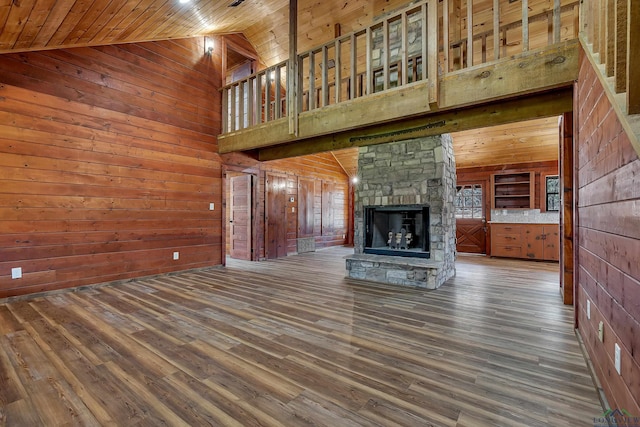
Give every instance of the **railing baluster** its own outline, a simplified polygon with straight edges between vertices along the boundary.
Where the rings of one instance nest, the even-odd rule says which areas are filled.
[[[400,64],[398,71],[400,73],[401,81],[400,85],[406,85],[408,82],[408,72],[409,68],[408,51],[408,34],[407,17],[407,13],[403,11],[401,19],[401,53],[400,51],[401,60]],[[416,66],[414,58],[414,68]]]
[[[628,0],[628,16],[627,25],[628,29],[627,66],[627,100],[628,114],[640,114],[640,54],[640,24],[640,2],[637,0]]]
[[[341,40],[336,38],[334,50],[335,76],[335,103],[341,102]]]
[[[351,42],[350,51],[350,65],[351,69],[350,84],[350,99],[355,99],[357,95],[356,89],[357,83],[356,81],[357,77],[357,39],[355,33],[352,33],[350,37]]]
[[[224,88],[222,96],[222,133],[229,133],[229,122],[230,118],[229,103],[229,88]]]
[[[500,0],[493,0],[493,42],[494,56],[494,60],[498,60],[500,57],[500,6],[499,8]]]
[[[627,81],[627,12],[627,0],[616,0],[616,27],[615,50],[615,93],[621,93],[626,91]]]
[[[607,77],[613,76],[615,71],[615,39],[616,35],[615,14],[615,0],[606,0],[606,47],[605,51],[606,55],[605,64],[605,72]]]
[[[281,110],[282,106],[282,102],[281,101],[282,97],[281,92],[282,88],[281,87],[281,70],[278,65],[274,70],[274,81],[275,85],[274,94],[274,119],[277,119],[281,118],[282,114]]]
[[[382,27],[383,40],[382,44],[384,52],[382,58],[383,72],[383,90],[387,90],[389,87],[389,66],[390,48],[388,26],[388,20],[384,19]]]
[[[467,63],[467,67],[473,66],[473,0],[467,0]]]
[[[272,88],[271,90],[272,84],[272,77],[273,69],[267,69],[265,76],[265,111],[264,115],[265,119],[264,121],[267,122],[271,121],[271,100],[272,94],[271,95]]]
[[[561,0],[554,0],[553,17],[553,43],[559,43],[561,35]]]
[[[237,114],[238,118],[238,129],[245,129],[245,119],[244,112],[245,114],[244,104],[245,100],[244,95],[244,86],[245,82],[243,81],[239,82],[237,95],[238,97],[238,110]]]
[[[248,127],[255,125],[255,96],[254,89],[255,79],[253,78],[249,78],[247,84],[247,107],[248,123]]]
[[[522,40],[523,52],[529,51],[529,30],[528,7],[528,0],[522,0]]]
[[[261,73],[257,74],[256,79],[256,85],[255,94],[256,98],[255,120],[255,124],[261,124],[263,121],[263,113],[262,115],[263,101],[262,78],[264,74],[262,71]]]
[[[428,97],[430,105],[436,105],[438,101],[438,41],[437,43],[438,25],[437,0],[429,0],[427,12],[427,5],[423,5],[422,10],[423,22],[428,30],[427,34],[423,33],[423,73],[428,67],[428,75],[424,77],[429,79],[429,92]],[[424,51],[426,46],[427,52]]]
[[[373,75],[372,68],[372,39],[371,41],[372,34],[371,27],[366,29],[366,72],[365,76],[366,80],[366,95],[369,95],[373,93],[372,86]]]
[[[315,77],[315,52],[311,51],[309,54],[309,96],[308,94],[309,100],[309,109],[310,111],[316,108],[316,100]]]
[[[237,96],[236,91],[236,85],[232,85],[230,89],[230,118],[231,116],[230,125],[230,131],[234,131],[237,130],[236,123],[237,122],[236,109]]]
[[[450,32],[449,23],[450,18],[449,11],[449,4],[450,0],[443,0],[443,41],[442,45],[444,57],[443,56],[444,71],[446,74],[451,70],[449,62],[450,54],[450,41],[449,30]],[[425,59],[423,57],[423,68],[425,67],[426,63]],[[498,1],[500,0],[493,0]]]
[[[320,106],[324,107],[328,105],[329,92],[328,89],[328,49],[326,44],[322,48],[322,64],[321,69],[322,77],[321,94],[322,98]]]

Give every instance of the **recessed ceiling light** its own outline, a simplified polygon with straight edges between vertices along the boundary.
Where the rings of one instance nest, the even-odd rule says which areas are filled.
[[[182,4],[185,4],[190,2],[190,0],[180,0],[178,1]]]
[[[230,7],[236,7],[238,6],[246,0],[236,0],[232,2],[229,6]]]

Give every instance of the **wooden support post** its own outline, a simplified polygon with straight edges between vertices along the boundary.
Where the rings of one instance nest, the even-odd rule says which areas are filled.
[[[625,92],[627,83],[626,81],[627,57],[627,0],[616,0],[616,9],[615,13],[616,25],[615,50],[615,92],[620,93]]]
[[[439,83],[438,70],[438,21],[437,0],[430,0],[428,4],[427,19],[428,34],[425,39],[428,50],[427,57],[426,55],[427,61],[425,64],[423,58],[423,69],[428,67],[429,95],[429,102],[430,106],[437,106],[438,102],[438,87]]]
[[[494,60],[498,60],[500,57],[500,6],[499,8],[500,0],[493,0],[493,40]]]
[[[467,0],[467,59],[466,63],[467,67],[471,67],[473,64],[473,0]],[[527,0],[523,0],[524,3]]]
[[[561,293],[564,304],[573,304],[574,300],[574,271],[575,267],[574,258],[574,169],[574,156],[573,113],[571,112],[561,116],[560,125],[560,155],[559,164],[560,180],[562,191],[562,204],[560,212],[561,237],[560,266],[561,275],[560,279],[561,285]]]
[[[640,2],[637,0],[628,0],[628,17],[627,21],[628,35],[627,62],[627,100],[628,114],[640,114],[640,21]]]
[[[528,0],[522,0],[522,42],[523,52],[529,51],[529,28],[528,5]]]

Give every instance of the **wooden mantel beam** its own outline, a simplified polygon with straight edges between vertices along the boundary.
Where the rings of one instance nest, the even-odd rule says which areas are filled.
[[[330,135],[318,137],[292,143],[259,150],[259,161],[265,161],[292,157],[333,150],[391,142],[401,140],[473,129],[498,125],[539,118],[557,116],[573,110],[573,99],[571,86],[548,92],[466,108],[431,113],[426,116],[377,125]]]

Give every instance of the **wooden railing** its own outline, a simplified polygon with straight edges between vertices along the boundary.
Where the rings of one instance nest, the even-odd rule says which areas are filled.
[[[297,95],[286,94],[288,61],[283,62],[223,88],[223,133],[232,132],[286,117],[289,110],[296,115],[332,105],[421,82],[428,82],[428,101],[430,105],[437,105],[439,77],[465,68],[498,60],[577,37],[579,9],[577,0],[555,0],[553,9],[540,11],[529,16],[528,0],[520,0],[518,14],[514,15],[513,5],[500,7],[500,0],[493,0],[493,7],[488,10],[474,10],[474,0],[425,0],[378,20],[368,27],[336,38],[330,42],[297,55]],[[479,25],[484,32],[473,28],[475,15],[491,17],[486,25]],[[295,108],[286,108],[291,99],[297,99]],[[447,16],[440,25],[438,16]],[[609,0],[591,0],[604,2]]]
[[[223,88],[222,101],[223,118],[222,123],[223,133],[231,132],[274,120],[286,116],[286,101],[287,97],[286,86],[288,60],[270,67],[266,68],[243,79],[232,83]]]
[[[640,0],[583,0],[581,15],[582,36],[590,48],[594,58],[599,64],[603,64],[605,76],[613,78],[612,90],[616,93],[626,93],[626,105],[624,109],[628,115],[640,114]]]

